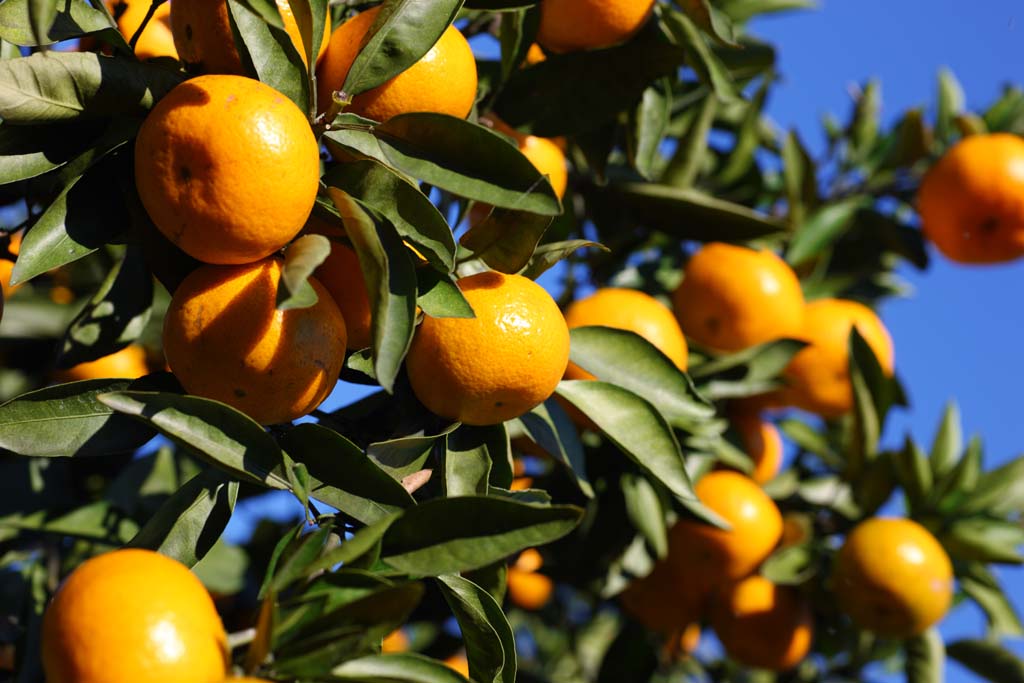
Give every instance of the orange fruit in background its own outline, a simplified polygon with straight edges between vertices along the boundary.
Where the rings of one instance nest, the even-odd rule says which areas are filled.
[[[892,375],[894,368],[894,352],[892,339],[883,323],[871,309],[857,302],[837,299],[821,299],[806,304],[804,330],[797,336],[810,344],[793,357],[782,374],[787,385],[774,394],[783,405],[794,406],[827,417],[837,417],[849,412],[853,406],[853,395],[849,372],[849,336],[854,325],[865,339],[887,374]]]
[[[685,338],[672,312],[654,297],[637,290],[609,287],[600,289],[588,297],[573,302],[566,311],[565,318],[570,329],[587,326],[604,326],[633,332],[642,337],[662,352],[681,370],[687,370],[688,350]],[[566,379],[596,379],[593,375],[570,362],[566,372]]]
[[[887,637],[905,639],[921,633],[941,620],[950,607],[953,591],[953,569],[950,559],[941,545],[929,531],[910,519],[876,517],[860,523],[848,535],[836,558],[833,574],[834,589],[840,607],[861,627]]]
[[[348,334],[347,349],[358,350],[372,346],[372,320],[369,296],[359,262],[358,257],[352,248],[336,242],[332,242],[330,254],[315,272],[315,276],[330,294],[341,311],[346,323]]]
[[[408,637],[402,629],[396,629],[383,639],[382,644],[382,653],[395,653],[408,651],[410,643]]]
[[[175,45],[182,61],[200,73],[245,75],[245,70],[234,40],[226,0],[174,0],[171,4],[171,26]],[[285,29],[302,59],[306,64],[305,51],[297,23],[287,0],[275,0]],[[324,34],[318,54],[318,59],[324,54],[330,33],[330,16],[329,11],[325,23]]]
[[[620,594],[619,599],[624,611],[647,628],[666,636],[685,634],[688,625],[698,622],[704,613],[709,595],[705,589],[678,572],[669,561],[658,561],[648,575],[634,581]]]
[[[558,53],[607,47],[626,41],[642,27],[652,12],[655,0],[545,0],[539,4],[541,13],[537,42],[547,50]]]
[[[924,177],[918,192],[917,203],[925,236],[949,259],[960,263],[979,264],[1006,262],[1024,256],[1024,139],[1008,132],[969,136],[951,147]]]
[[[774,501],[750,478],[737,472],[718,469],[707,474],[698,481],[694,490],[701,502],[724,519],[732,527],[728,531],[716,528],[708,524],[687,519],[680,520],[669,531],[669,562],[681,577],[708,592],[725,581],[743,578],[753,572],[773,551],[782,535],[782,517]]]
[[[538,610],[548,603],[554,590],[553,581],[547,576],[537,572],[543,565],[542,555],[535,549],[531,548],[523,551],[512,566],[507,569],[507,594],[512,603],[526,610]]]
[[[406,361],[410,381],[416,397],[435,415],[473,425],[492,425],[520,416],[551,396],[563,375],[568,362],[569,334],[565,320],[553,299],[540,285],[522,276],[489,271],[458,280],[458,286],[475,312],[476,318],[437,318],[426,316],[416,331]]]
[[[520,151],[542,175],[546,176],[559,199],[564,198],[568,183],[568,175],[566,157],[562,148],[554,140],[522,133],[506,124],[492,115],[482,121],[488,123],[494,130],[512,138]]]
[[[532,43],[529,48],[525,60],[525,65],[530,66],[542,62],[546,60],[546,56],[542,48],[536,43]]]
[[[452,655],[442,662],[451,669],[459,673],[463,676],[467,678],[469,677],[469,664],[465,653],[463,652]]]
[[[798,665],[809,652],[813,638],[813,614],[809,605],[795,588],[777,585],[764,577],[755,575],[724,587],[719,593],[711,611],[711,624],[729,656],[745,666],[784,672]]]
[[[749,475],[757,483],[763,485],[773,479],[778,473],[781,467],[783,454],[783,444],[777,427],[772,423],[762,418],[756,413],[740,412],[732,416],[732,425],[739,435],[745,452],[749,455],[755,467]]]
[[[449,26],[434,46],[417,62],[398,75],[371,90],[356,95],[345,111],[382,122],[402,113],[417,112],[438,112],[465,119],[475,103],[477,88],[477,72],[475,59],[468,42],[454,26]],[[323,113],[330,108],[334,92],[342,89],[350,68],[363,46],[381,8],[375,7],[353,17],[334,30],[327,50],[318,68],[318,108]]]
[[[182,563],[148,550],[129,549],[110,552],[87,560],[67,577],[45,612],[42,630],[42,657],[47,683],[220,683],[226,676],[229,663],[226,634],[211,598],[203,584]]]
[[[227,403],[264,425],[288,422],[311,412],[325,399],[337,382],[345,355],[346,331],[341,312],[321,284],[309,278],[320,300],[311,307],[277,311],[275,299],[282,268],[280,259],[270,258],[251,264],[235,266],[204,266],[189,274],[175,292],[165,317],[163,336],[165,353],[171,370],[189,393]]]
[[[147,354],[144,348],[134,345],[129,345],[114,353],[90,362],[82,363],[65,370],[57,371],[54,376],[60,381],[65,382],[92,379],[121,378],[136,379],[149,373]]]
[[[2,294],[5,299],[9,297],[17,290],[19,286],[11,286],[10,281],[15,262],[4,258],[0,258],[0,288],[2,288]],[[17,257],[20,251],[20,248],[23,237],[23,232],[19,231],[10,235],[8,246],[8,250],[13,256]]]
[[[135,172],[140,197],[150,217],[162,233],[192,257],[208,263],[235,264],[254,262],[279,250],[298,233],[311,213],[319,183],[319,148],[305,114],[285,96],[259,81],[238,76],[213,75],[194,78],[177,86],[155,106],[141,127],[135,147]]]
[[[171,4],[168,2],[158,6],[136,44],[135,55],[142,60],[160,57],[167,57],[177,59],[178,55],[175,46],[170,24]],[[141,25],[147,14],[151,4],[150,0],[105,0],[106,6],[116,20],[118,29],[128,42]]]
[[[690,657],[697,649],[700,643],[701,635],[701,628],[699,623],[692,623],[687,625],[679,639],[679,652],[682,657]]]
[[[733,352],[773,340],[797,335],[803,327],[804,300],[799,281],[790,266],[772,252],[722,243],[709,243],[699,250],[686,265],[684,279],[673,295],[674,310],[684,333],[702,346],[718,351]]]

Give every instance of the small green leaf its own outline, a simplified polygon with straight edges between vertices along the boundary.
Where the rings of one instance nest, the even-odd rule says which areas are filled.
[[[681,46],[685,49],[687,63],[696,73],[699,79],[710,88],[721,102],[731,103],[741,99],[727,67],[710,47],[697,25],[686,15],[671,8],[663,8],[659,6],[662,22],[675,43]]]
[[[957,573],[960,587],[969,598],[975,601],[984,613],[988,623],[988,635],[993,638],[1010,637],[1019,637],[1024,635],[1024,626],[1014,607],[992,573],[984,564],[970,563]]]
[[[945,648],[942,638],[937,629],[933,628],[905,642],[904,647],[906,658],[906,674],[908,683],[944,683],[945,677]]]
[[[588,498],[594,498],[594,490],[588,479],[584,451],[578,432],[568,415],[555,398],[549,399],[518,418],[531,440],[552,456],[557,463],[565,468],[582,493]]]
[[[672,112],[671,84],[666,78],[645,89],[637,106],[631,111],[627,150],[631,163],[640,175],[649,180],[653,179],[660,158],[659,148],[664,137]]]
[[[237,46],[240,52],[246,53],[259,80],[269,85],[289,98],[304,112],[311,110],[311,94],[307,70],[295,45],[286,31],[275,4],[266,0],[227,0],[231,19],[238,31],[242,44]],[[260,12],[261,6],[266,11]]]
[[[489,683],[516,683],[516,654],[514,634],[500,606],[488,592],[471,581],[456,575],[445,575],[437,578],[438,585],[457,620],[465,643],[471,678],[476,681],[485,681]]]
[[[467,679],[460,674],[441,662],[416,653],[390,653],[392,654],[370,656],[350,660],[334,668],[331,672],[331,680],[355,683],[467,683]]]
[[[460,245],[493,269],[501,272],[514,274],[524,269],[530,262],[536,252],[537,245],[552,222],[550,217],[526,212],[507,209],[495,208],[479,223],[470,227],[460,240]]]
[[[953,73],[948,69],[942,68],[938,73],[938,103],[936,121],[936,136],[939,140],[948,143],[955,132],[955,117],[963,112],[965,104],[965,96],[961,85]]]
[[[820,255],[821,252],[830,246],[849,228],[858,210],[866,206],[866,198],[858,196],[825,206],[811,214],[804,223],[796,229],[785,255],[786,261],[793,265],[799,265]]]
[[[959,411],[955,401],[949,401],[930,450],[930,458],[932,467],[936,480],[944,476],[956,465],[962,449],[961,421]]]
[[[56,12],[51,21],[47,16],[48,12],[39,13],[36,9],[39,0],[7,0],[0,4],[0,39],[16,45],[29,47],[49,45],[90,34],[95,34],[125,54],[130,54],[131,50],[112,22],[108,13],[101,9],[92,7],[88,0],[76,0],[54,3]],[[36,18],[50,25],[42,36],[38,35]]]
[[[620,485],[625,501],[626,514],[633,526],[639,531],[658,558],[666,558],[668,551],[668,541],[664,510],[656,490],[646,478],[632,473],[624,473],[620,479]]]
[[[988,471],[981,476],[974,490],[961,508],[960,513],[965,515],[982,511],[999,518],[1024,511],[1024,457],[1019,457],[993,470]]]
[[[463,425],[448,435],[444,464],[444,475],[445,493],[448,497],[477,495],[487,496],[491,479],[492,464],[506,472],[506,481],[498,481],[496,485],[506,488],[511,484],[511,463],[507,430],[503,425],[484,427],[476,427]]]
[[[992,563],[1023,564],[1024,559],[1019,550],[1024,543],[1024,528],[1015,522],[983,517],[959,518],[940,536],[940,540],[951,556],[957,560]]]
[[[534,251],[528,263],[520,273],[525,277],[535,280],[552,267],[578,250],[591,247],[599,249],[604,252],[610,252],[608,248],[599,243],[586,240],[568,240],[566,241],[552,242],[539,245]]]
[[[319,298],[309,279],[318,267],[324,262],[331,252],[331,242],[322,235],[310,234],[299,238],[289,245],[285,253],[285,258],[278,287],[276,309],[282,311],[291,309],[311,307],[317,303]]]
[[[921,509],[927,500],[931,492],[933,483],[931,470],[927,457],[918,444],[908,437],[902,450],[894,455],[893,463],[897,476],[906,495],[911,511]]]

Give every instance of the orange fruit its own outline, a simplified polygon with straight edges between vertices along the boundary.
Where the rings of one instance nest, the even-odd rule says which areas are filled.
[[[969,136],[950,148],[925,176],[920,186],[917,201],[924,234],[948,258],[956,262],[980,264],[1005,262],[1024,256],[1024,139],[1008,132]]]
[[[459,279],[457,284],[474,311],[476,318],[437,318],[426,316],[416,332],[407,358],[408,374],[414,393],[427,408],[439,416],[473,425],[491,425],[518,417],[550,397],[560,381],[568,362],[569,330],[556,303],[542,287],[526,277],[490,271]]]
[[[600,289],[588,297],[573,302],[566,311],[565,318],[570,329],[585,326],[604,326],[634,332],[655,346],[681,370],[687,370],[688,350],[685,338],[672,312],[652,296],[637,290],[609,287]],[[593,375],[570,362],[566,372],[566,379],[596,379]]]
[[[245,75],[245,70],[236,46],[231,28],[226,0],[172,0],[170,17],[174,43],[182,61],[200,73]],[[287,0],[276,0],[285,29],[302,59],[306,63],[305,53],[299,28]],[[330,16],[328,12],[318,58],[324,54],[330,31]]]
[[[872,518],[857,525],[848,535],[836,558],[833,576],[834,588],[839,605],[857,624],[882,636],[904,639],[919,634],[941,620],[950,607],[953,590],[953,571],[951,561],[943,548],[930,532],[913,520],[897,518]]]
[[[761,418],[757,413],[736,413],[732,418],[732,423],[739,435],[745,451],[754,463],[754,468],[750,475],[755,482],[762,485],[772,480],[778,473],[782,463],[783,447],[779,431],[772,423]]]
[[[795,588],[777,585],[763,577],[755,575],[724,587],[720,592],[712,610],[711,624],[729,656],[746,666],[777,671],[790,670],[807,656],[813,639],[813,614],[808,604]]]
[[[890,335],[878,316],[869,308],[857,302],[835,299],[821,299],[806,304],[804,330],[797,336],[810,343],[793,357],[783,373],[787,385],[775,394],[783,404],[793,406],[827,417],[837,417],[849,412],[853,405],[853,395],[849,372],[849,336],[854,325],[865,339],[887,374],[892,374],[894,367],[894,350]]]
[[[348,341],[347,345],[349,350],[359,350],[372,346],[372,317],[369,296],[357,254],[352,248],[339,242],[332,240],[330,254],[314,273],[315,277],[331,295],[344,317],[348,334]],[[314,216],[307,223],[306,232],[331,237],[345,237],[345,232]]]
[[[524,476],[525,477],[517,477],[513,479],[510,486],[510,490],[517,491],[527,490],[532,488],[534,482],[533,478]]]
[[[546,50],[558,53],[607,47],[626,41],[642,27],[652,12],[655,0],[544,0],[540,5],[541,14],[537,40]]]
[[[507,571],[507,594],[512,603],[526,610],[540,610],[550,599],[554,588],[553,581],[547,576],[537,572],[543,565],[542,557],[536,549],[530,548],[522,552],[517,560]]]
[[[396,629],[383,639],[382,644],[382,653],[395,653],[408,651],[409,647],[409,638],[402,629]]]
[[[530,66],[542,62],[546,60],[546,56],[542,48],[536,43],[532,43],[529,48],[525,60],[525,65]]]
[[[110,552],[86,561],[67,577],[45,612],[42,634],[42,657],[47,683],[58,683],[219,683],[227,676],[228,659],[226,635],[210,595],[200,581],[183,564],[149,550],[129,549]]]
[[[281,274],[281,261],[273,257],[251,264],[235,266],[203,266],[189,274],[175,292],[165,317],[163,335],[165,354],[171,370],[189,393],[227,403],[264,425],[288,422],[315,410],[335,386],[345,356],[346,332],[343,316],[324,288],[314,279],[309,279],[320,300],[311,307],[281,311],[276,309],[276,294]]]
[[[782,535],[782,517],[773,500],[749,477],[734,471],[718,470],[707,474],[695,485],[695,492],[701,502],[724,519],[732,528],[726,531],[704,523],[685,519],[678,522],[669,530],[669,562],[678,574],[704,591],[709,591],[724,582],[742,578],[753,572],[774,549]]]
[[[686,626],[680,639],[680,651],[682,655],[687,657],[692,655],[697,649],[699,645],[701,636],[701,628],[699,623],[692,623]]]
[[[169,2],[158,6],[136,44],[135,49],[136,56],[143,60],[160,57],[178,58],[170,25],[171,6]],[[106,6],[116,20],[118,29],[127,41],[131,39],[147,15],[150,5],[150,0],[105,0]]]
[[[453,670],[459,673],[463,676],[467,678],[469,677],[469,664],[465,652],[461,652],[453,655],[444,660],[444,664]]]
[[[649,575],[632,582],[620,595],[620,602],[624,611],[647,628],[663,635],[672,637],[685,634],[689,625],[699,621],[706,607],[708,592],[677,571],[670,561],[658,561]]]
[[[0,288],[2,288],[2,294],[5,299],[9,297],[17,290],[19,286],[11,286],[10,281],[15,262],[4,258],[0,260]],[[17,257],[20,251],[23,233],[19,231],[10,235],[8,246],[8,250],[13,256]]]
[[[319,148],[305,115],[287,97],[259,81],[237,76],[213,75],[194,78],[177,86],[155,106],[142,125],[136,142],[135,169],[140,199],[159,230],[189,255],[206,263],[235,264],[254,262],[279,250],[301,230],[313,207],[319,183]]]
[[[703,346],[719,351],[734,352],[783,337],[795,336],[802,328],[804,300],[799,281],[791,268],[775,254],[766,250],[757,251],[744,247],[721,243],[710,243],[698,251],[686,265],[685,278],[673,294],[674,309],[684,333]]]
[[[495,130],[513,139],[516,143],[520,151],[542,175],[546,176],[560,200],[564,198],[568,182],[568,174],[566,166],[566,157],[563,150],[554,140],[521,133],[493,116],[485,119]]]
[[[144,348],[134,345],[129,345],[114,353],[90,362],[82,363],[65,370],[59,371],[54,375],[59,381],[66,382],[91,379],[120,378],[134,379],[148,374],[147,354]]]
[[[378,121],[383,122],[399,114],[413,112],[438,112],[464,119],[470,112],[476,99],[477,83],[476,62],[468,42],[454,26],[449,26],[434,46],[418,61],[401,73],[375,88],[355,96],[346,111]],[[378,7],[363,12],[346,21],[333,32],[326,52],[318,68],[318,108],[323,113],[330,108],[334,92],[342,88],[351,66],[363,46],[379,12]]]

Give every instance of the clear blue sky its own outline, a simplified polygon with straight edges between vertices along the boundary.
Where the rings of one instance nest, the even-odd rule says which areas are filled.
[[[828,111],[845,118],[851,106],[849,86],[877,76],[883,82],[883,118],[890,122],[908,107],[934,104],[938,68],[950,67],[963,83],[969,107],[981,108],[993,100],[1007,81],[1024,82],[1024,4],[1021,0],[987,0],[971,3],[943,0],[824,0],[816,11],[789,13],[755,21],[752,32],[779,45],[783,81],[774,91],[768,111],[780,126],[798,128],[813,151],[824,147],[819,117]],[[898,443],[909,429],[920,442],[929,443],[946,401],[955,397],[960,404],[966,434],[982,433],[986,446],[987,468],[1024,453],[1024,411],[1016,388],[1024,379],[1024,356],[1020,351],[1024,322],[1019,301],[1024,288],[1024,261],[1008,266],[974,268],[955,266],[934,253],[933,265],[927,273],[904,272],[918,292],[912,299],[892,301],[881,312],[895,339],[898,371],[909,392],[913,407],[892,417],[885,442]],[[974,607],[960,607],[948,617],[941,628],[948,639],[981,635],[984,622]],[[1018,608],[1024,609],[1024,571],[999,570]],[[250,514],[235,515],[228,537],[245,538],[252,519]],[[951,663],[947,680],[955,683],[982,680]],[[352,400],[347,387],[334,393],[329,406]],[[281,505],[260,506],[280,514],[295,510],[290,503],[280,499]],[[1014,643],[1013,650],[1024,654],[1022,643]]]

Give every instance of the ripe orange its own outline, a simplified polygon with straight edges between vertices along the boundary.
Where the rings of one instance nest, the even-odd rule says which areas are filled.
[[[382,653],[388,653],[406,652],[409,648],[409,638],[402,629],[396,629],[383,639],[382,644]]]
[[[225,402],[265,425],[291,421],[314,410],[334,388],[345,356],[346,331],[342,314],[321,284],[309,279],[320,299],[313,307],[276,311],[276,294],[281,274],[281,261],[273,257],[251,264],[235,266],[204,266],[190,273],[175,292],[165,317],[163,336],[168,365],[189,393]]]
[[[659,561],[647,576],[632,582],[620,596],[620,602],[625,612],[652,631],[671,637],[685,633],[688,625],[699,621],[705,610],[709,594],[704,588],[689,580],[687,576],[678,572],[670,561]]]
[[[529,48],[525,60],[525,65],[530,66],[537,64],[546,60],[546,56],[542,48],[536,43],[532,43]]]
[[[521,133],[503,122],[499,119],[492,117],[485,120],[497,131],[512,138],[516,143],[520,151],[534,166],[541,174],[547,177],[552,187],[560,199],[564,198],[568,182],[568,175],[566,165],[566,157],[562,149],[554,140]]]
[[[569,331],[562,314],[549,294],[534,282],[522,276],[490,271],[460,279],[457,284],[477,316],[471,319],[425,317],[415,334],[407,359],[408,374],[414,393],[427,408],[439,416],[473,425],[496,424],[520,416],[551,396],[565,371],[569,352]]]
[[[1008,133],[969,136],[952,147],[927,173],[921,184],[918,195],[918,205],[924,233],[946,257],[956,262],[981,264],[1005,262],[1024,256],[1024,139]]]
[[[399,114],[413,112],[436,112],[464,118],[469,114],[475,101],[477,88],[477,70],[474,56],[468,42],[454,26],[450,26],[432,48],[419,61],[385,83],[355,97],[345,111],[383,122]],[[331,105],[334,92],[341,89],[351,67],[379,13],[379,7],[363,12],[346,21],[333,32],[327,51],[318,68],[318,107],[321,112],[327,111]]]
[[[136,143],[135,169],[140,199],[159,230],[188,254],[206,263],[235,264],[252,262],[276,252],[301,230],[314,204],[319,182],[319,148],[305,115],[287,97],[263,83],[239,76],[216,75],[196,77],[177,86],[155,106],[141,127]]]
[[[783,449],[782,442],[778,429],[772,423],[761,418],[756,412],[740,412],[733,415],[732,422],[741,439],[745,451],[753,461],[754,468],[750,475],[753,480],[762,485],[770,481],[778,474],[782,461]]]
[[[707,474],[695,485],[695,492],[702,503],[722,517],[732,528],[727,531],[691,520],[680,520],[669,531],[669,562],[677,573],[704,591],[710,591],[725,581],[740,579],[752,573],[774,549],[782,535],[782,517],[776,505],[753,480],[735,471],[719,470]]]
[[[862,627],[884,636],[903,639],[919,634],[942,619],[951,604],[953,588],[953,572],[951,562],[944,549],[928,530],[911,520],[896,518],[872,518],[858,525],[848,536],[837,556],[833,574],[834,588],[841,609]]]
[[[348,334],[347,346],[349,350],[360,350],[372,345],[372,320],[369,296],[358,258],[354,250],[346,245],[332,240],[330,254],[314,273],[315,277],[331,295],[344,317]],[[345,236],[345,232],[314,215],[310,217],[304,232],[338,238]]]
[[[541,15],[537,41],[547,50],[558,53],[607,47],[623,42],[639,30],[650,16],[655,0],[544,0],[540,5]]]
[[[810,649],[813,637],[813,615],[809,606],[795,588],[777,585],[763,577],[755,575],[724,587],[720,592],[712,610],[711,623],[729,656],[746,666],[778,671],[791,669],[804,659]]]
[[[700,643],[701,635],[701,629],[700,624],[695,622],[687,625],[682,634],[679,641],[679,652],[684,657],[689,657],[696,651]]]
[[[641,291],[621,288],[601,288],[590,296],[573,302],[567,310],[565,316],[569,328],[597,325],[630,331],[644,338],[669,358],[679,369],[685,371],[687,367],[688,351],[686,341],[672,312],[655,298]],[[596,379],[593,375],[570,362],[566,372],[566,379]]]
[[[182,61],[200,73],[244,75],[245,71],[233,37],[226,0],[174,0],[171,4],[171,24],[175,46]],[[305,64],[305,53],[299,29],[288,0],[276,0],[285,29]],[[330,31],[330,14],[328,13],[318,59],[324,54]]]
[[[710,243],[699,250],[690,260],[685,269],[685,277],[673,295],[674,309],[685,334],[703,346],[719,351],[734,352],[783,337],[795,336],[802,329],[804,300],[799,281],[790,267],[775,254],[767,250],[757,251],[744,247],[721,243]]]
[[[447,658],[444,662],[445,665],[467,678],[469,677],[469,664],[465,652],[459,652]]]
[[[160,57],[178,58],[170,25],[170,17],[171,7],[170,3],[164,3],[157,8],[135,46],[135,55],[143,60]],[[126,40],[130,40],[145,18],[151,3],[147,0],[105,0],[106,7],[116,19],[118,29]]]
[[[894,367],[894,350],[890,335],[878,316],[869,308],[857,302],[834,299],[821,299],[806,304],[804,329],[798,336],[811,344],[795,355],[782,374],[788,385],[776,393],[784,405],[795,406],[826,417],[837,417],[851,411],[853,403],[853,396],[849,373],[849,336],[854,325],[876,355],[885,372],[891,375]]]
[[[120,378],[136,379],[149,373],[146,350],[141,347],[130,345],[114,353],[90,362],[79,364],[69,369],[57,372],[55,376],[59,381],[66,382],[91,379]]]
[[[510,601],[514,604],[526,610],[538,610],[548,603],[553,592],[553,581],[547,576],[537,572],[543,565],[542,557],[536,549],[530,548],[522,552],[517,560],[507,571],[507,591]]]
[[[212,600],[202,583],[182,564],[152,551],[132,549],[111,552],[86,561],[67,578],[44,613],[41,651],[47,683],[179,683],[220,683],[227,674],[228,659],[226,635]]]
[[[11,286],[10,281],[15,263],[11,260],[5,259],[0,259],[0,288],[2,288],[2,294],[5,299],[9,297],[17,290],[19,286]],[[23,233],[19,231],[10,235],[8,246],[8,250],[15,258],[19,254]]]

